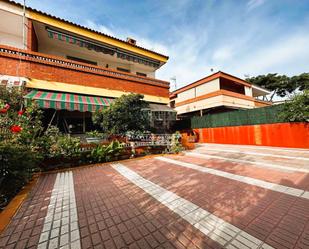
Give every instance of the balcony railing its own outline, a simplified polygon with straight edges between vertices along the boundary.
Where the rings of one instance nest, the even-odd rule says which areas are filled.
[[[116,71],[117,70],[108,69],[98,66],[91,65],[84,63],[70,60],[55,56],[53,56],[36,52],[19,49],[3,45],[0,45],[0,56],[12,57],[20,60],[31,61],[39,63],[52,65],[76,70],[98,74],[103,75],[108,77],[119,78],[127,80],[140,82],[148,84],[155,85],[167,88],[169,87],[169,82],[164,81],[156,79],[149,78],[128,73]]]

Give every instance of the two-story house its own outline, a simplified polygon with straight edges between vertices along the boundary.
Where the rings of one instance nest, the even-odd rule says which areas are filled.
[[[150,103],[150,109],[154,111],[153,117],[165,117],[154,121],[153,124],[161,127],[174,117],[174,111],[166,105],[169,103],[169,83],[155,78],[156,71],[167,62],[168,57],[148,49],[138,46],[136,41],[130,38],[123,40],[108,35],[34,9],[11,1],[0,0],[0,84],[17,86],[24,85],[27,90],[25,97],[27,101],[36,101],[40,107],[44,109],[46,123],[58,125],[63,131],[81,133],[91,129],[91,114],[96,110],[107,107],[116,98],[124,94],[133,93],[143,94],[146,101]]]
[[[182,118],[194,116],[200,116],[211,113],[223,112],[238,109],[247,109],[271,105],[271,102],[263,101],[257,98],[259,97],[269,95],[269,91],[260,87],[253,85],[246,81],[229,74],[220,71],[211,75],[185,86],[174,91],[170,95],[170,106],[176,109],[178,118]]]

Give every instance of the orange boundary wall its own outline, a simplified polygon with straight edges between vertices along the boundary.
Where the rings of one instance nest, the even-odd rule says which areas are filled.
[[[231,144],[250,145],[273,146],[282,147],[305,148],[309,149],[309,123],[277,123],[275,124],[264,124],[258,125],[238,126],[226,127],[206,128],[194,129],[194,131],[198,133],[198,142],[203,143],[214,143]]]

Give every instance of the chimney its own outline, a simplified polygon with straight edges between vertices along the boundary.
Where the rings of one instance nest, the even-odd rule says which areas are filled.
[[[126,42],[132,45],[136,45],[136,40],[132,38],[129,37],[128,36],[126,41],[128,41]]]

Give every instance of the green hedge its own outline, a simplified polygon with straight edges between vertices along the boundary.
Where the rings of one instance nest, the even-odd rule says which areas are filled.
[[[188,120],[180,120],[177,125],[177,129],[202,128],[221,127],[230,126],[253,125],[260,124],[264,124],[277,123],[284,122],[278,116],[279,112],[283,109],[283,105],[273,105],[273,106],[244,110],[233,111],[217,114],[209,114],[201,117],[197,116],[192,118]]]

